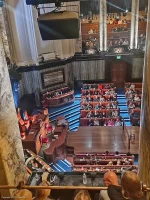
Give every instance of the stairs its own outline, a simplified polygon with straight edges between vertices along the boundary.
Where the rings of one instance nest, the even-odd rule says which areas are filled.
[[[131,126],[130,119],[128,112],[128,109],[125,95],[123,89],[119,89],[118,91],[117,89],[117,96],[118,106],[120,109],[120,115],[123,119],[124,118],[126,126]]]
[[[80,101],[81,97],[80,94],[76,94],[78,95],[75,95],[75,101],[73,103],[67,104],[67,105],[56,108],[49,108],[49,117],[51,122],[54,122],[58,116],[64,116],[67,121],[68,121],[69,125],[69,130],[72,131],[76,131],[78,129],[79,125],[80,109]]]
[[[55,172],[71,172],[71,165],[66,159],[64,160],[59,160],[55,165],[52,163],[51,162],[50,166]]]

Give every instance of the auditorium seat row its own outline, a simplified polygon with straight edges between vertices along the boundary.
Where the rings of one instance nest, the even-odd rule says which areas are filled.
[[[130,170],[136,173],[138,172],[138,166],[132,165],[114,165],[116,166],[112,165],[91,165],[93,166],[89,165],[74,165],[72,169],[72,171],[85,172],[102,172],[104,173],[110,170],[112,170],[117,173],[121,173],[125,171],[126,170]]]
[[[102,126],[108,126],[108,124],[109,120],[113,120],[114,124],[113,126],[114,126],[116,121],[119,119],[120,122],[120,119],[118,118],[97,118],[98,122],[99,120],[99,125]],[[80,126],[90,126],[89,123],[90,122],[92,121],[94,124],[94,118],[89,118],[91,119],[87,118],[80,118]]]
[[[142,84],[143,83],[126,83],[125,85],[125,89],[126,93],[128,92],[126,91],[131,91],[131,94],[127,94],[126,95],[127,100],[128,110],[130,117],[130,121],[133,126],[140,126],[140,114],[141,100]],[[137,92],[137,94],[132,94],[133,90],[135,92]]]
[[[109,89],[114,88],[114,83],[102,83],[98,84],[83,84],[83,88],[81,89],[91,89],[93,88],[98,89]]]
[[[109,118],[110,114],[111,116],[112,117],[118,117],[120,113],[120,109],[103,109],[101,110],[95,110],[97,111],[93,110],[81,110],[80,113],[80,118],[88,118],[87,115],[89,112],[90,112],[92,116],[98,117],[99,115],[99,118],[103,118],[103,116],[101,115],[105,114],[105,116]],[[113,116],[113,111],[115,115],[116,116]],[[117,111],[117,116],[116,115],[115,111],[116,113]]]

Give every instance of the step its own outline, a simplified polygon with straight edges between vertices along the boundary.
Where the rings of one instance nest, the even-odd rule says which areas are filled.
[[[118,106],[127,106],[126,103],[119,103],[118,101]]]
[[[127,118],[128,119],[129,118],[129,114],[127,113],[121,113],[120,111],[120,116],[122,116],[122,118]]]
[[[69,127],[77,123],[79,123],[79,118],[69,123]]]
[[[70,126],[69,125],[69,130],[72,131],[77,131],[79,127],[79,122],[77,122],[77,123]]]
[[[71,122],[74,118],[78,117],[79,119],[80,115],[80,112],[74,112],[74,113],[66,118],[65,116],[65,119],[69,121],[71,120]]]
[[[74,110],[75,109],[79,109],[80,111],[80,105],[77,105],[70,108],[67,108],[64,110],[51,115],[52,114],[49,114],[50,118],[54,118],[55,117],[56,118],[58,116],[68,114],[69,112]]]
[[[71,170],[71,168],[65,161],[61,160],[57,162],[58,165],[63,169],[65,170],[63,171],[70,172]]]
[[[56,172],[61,172],[61,170],[56,166],[52,164],[49,166]]]
[[[67,112],[67,114],[65,114],[65,118],[67,119],[71,114],[78,113],[79,115],[80,111],[80,107],[78,108],[77,108],[71,111],[72,112]]]
[[[79,120],[80,114],[76,115],[68,120],[70,126],[70,122],[71,123],[75,120]]]

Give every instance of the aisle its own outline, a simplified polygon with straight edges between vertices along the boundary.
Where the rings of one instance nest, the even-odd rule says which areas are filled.
[[[117,95],[118,106],[120,109],[120,115],[125,121],[126,126],[131,126],[130,119],[128,112],[128,110],[126,98],[125,96],[124,89],[120,88],[122,89],[116,89]]]

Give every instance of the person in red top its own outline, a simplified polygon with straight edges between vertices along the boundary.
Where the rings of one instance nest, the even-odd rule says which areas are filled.
[[[102,85],[100,84],[98,84],[98,90],[102,90]]]

